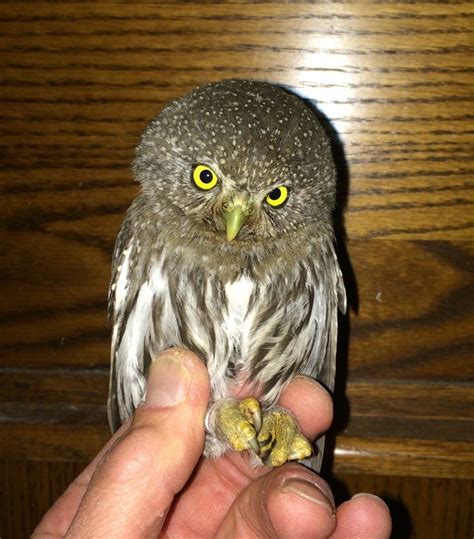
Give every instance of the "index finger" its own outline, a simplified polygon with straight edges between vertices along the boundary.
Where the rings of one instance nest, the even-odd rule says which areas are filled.
[[[332,398],[328,391],[318,382],[308,377],[301,375],[297,375],[283,392],[279,400],[279,404],[293,413],[298,421],[301,431],[310,441],[314,441],[318,437],[328,430],[332,422],[333,416],[333,403]]]

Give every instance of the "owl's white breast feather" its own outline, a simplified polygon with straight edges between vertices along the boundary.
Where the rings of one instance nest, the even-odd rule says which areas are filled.
[[[224,328],[230,340],[235,343],[236,347],[240,350],[242,343],[242,332],[244,321],[248,311],[249,301],[254,288],[254,283],[248,277],[242,276],[238,280],[225,284],[225,290],[227,301],[227,312],[224,318]]]
[[[249,308],[250,299],[255,290],[255,282],[245,276],[241,276],[238,280],[225,284],[225,291],[227,302],[227,310],[224,316],[223,330],[226,335],[227,340],[232,343],[234,351],[233,355],[235,362],[235,370],[240,371],[243,367],[244,359],[248,356],[249,334],[252,318],[252,314]],[[227,385],[225,378],[222,382],[223,386]]]

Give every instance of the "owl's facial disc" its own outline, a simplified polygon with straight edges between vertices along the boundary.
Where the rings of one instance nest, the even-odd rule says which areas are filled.
[[[227,240],[231,241],[235,239],[253,211],[253,204],[248,198],[243,195],[237,194],[225,200],[223,204],[223,217],[226,228],[227,236]]]

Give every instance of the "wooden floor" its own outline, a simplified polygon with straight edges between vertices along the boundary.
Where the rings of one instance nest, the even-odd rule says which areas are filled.
[[[106,297],[114,239],[125,211],[137,191],[129,166],[141,131],[167,101],[202,83],[232,77],[256,78],[283,84],[315,104],[331,134],[339,172],[338,249],[351,302],[350,316],[341,320],[335,423],[327,472],[340,500],[361,489],[385,496],[394,516],[394,538],[472,538],[473,408],[472,176],[473,172],[473,2],[338,2],[318,3],[170,2],[4,2],[0,4],[1,117],[0,330],[0,449],[2,481],[0,536],[4,539],[26,537],[45,509],[108,438],[105,414],[110,335],[106,325]]]

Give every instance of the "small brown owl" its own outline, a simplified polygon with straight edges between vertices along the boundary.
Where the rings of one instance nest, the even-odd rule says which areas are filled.
[[[129,417],[145,395],[147,367],[160,351],[178,345],[198,353],[207,366],[211,378],[212,398],[206,420],[206,455],[217,457],[230,450],[249,450],[261,461],[276,466],[289,460],[309,458],[312,449],[299,430],[291,413],[275,405],[280,393],[297,373],[320,379],[330,390],[334,385],[338,306],[345,310],[345,292],[334,249],[332,215],[335,205],[335,172],[329,140],[313,111],[301,99],[275,85],[247,80],[230,80],[201,87],[166,106],[145,131],[136,152],[133,170],[142,190],[128,211],[116,243],[109,297],[110,316],[113,323],[111,376],[108,406],[110,424],[114,430]]]

